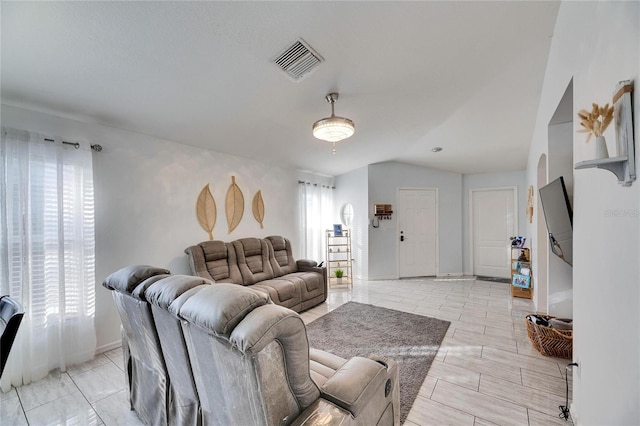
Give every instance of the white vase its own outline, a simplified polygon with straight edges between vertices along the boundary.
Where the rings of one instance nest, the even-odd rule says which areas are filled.
[[[596,155],[595,159],[605,159],[609,157],[605,138],[604,136],[597,136],[595,139],[596,151]]]

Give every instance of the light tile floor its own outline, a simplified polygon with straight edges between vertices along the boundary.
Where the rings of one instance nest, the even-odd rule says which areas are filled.
[[[427,425],[568,425],[558,417],[558,405],[565,405],[565,366],[571,361],[544,357],[535,352],[528,339],[523,316],[533,310],[532,301],[510,297],[509,284],[480,281],[424,278],[412,279],[356,282],[353,287],[335,286],[331,288],[327,302],[303,313],[302,317],[307,324],[350,300],[447,320],[451,325],[406,421],[406,426]],[[141,425],[140,421],[129,408],[121,349],[116,349],[99,355],[87,363],[69,368],[67,372],[54,371],[43,380],[3,393],[0,402],[0,425],[52,425],[67,424],[90,425]]]

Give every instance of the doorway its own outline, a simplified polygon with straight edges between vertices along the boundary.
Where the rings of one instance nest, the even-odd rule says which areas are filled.
[[[438,271],[438,227],[437,223],[438,199],[437,189],[429,188],[421,189],[398,189],[398,229],[399,233],[398,246],[398,265],[399,277],[436,276]]]
[[[562,176],[570,202],[573,203],[573,190],[574,186],[573,169],[573,139],[574,135],[573,79],[568,85],[548,126],[548,149],[546,161],[547,182],[551,182]],[[550,315],[567,318],[573,318],[573,268],[547,249],[547,262],[546,266],[547,272],[547,294],[546,301],[547,311]],[[543,221],[546,229],[546,221],[540,209],[537,221]],[[548,237],[544,237],[544,245],[548,244]],[[543,241],[539,241],[540,245]]]
[[[517,220],[517,187],[505,188],[471,190],[470,194],[471,218],[471,227],[473,270],[474,275],[504,278],[510,278],[511,274],[510,263],[510,237],[516,235],[518,227]]]

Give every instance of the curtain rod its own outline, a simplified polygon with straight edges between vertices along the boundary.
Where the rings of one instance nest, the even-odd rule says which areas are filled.
[[[331,186],[322,184],[315,183],[299,180],[298,179],[298,184],[312,185],[317,187],[318,186],[327,187],[325,188],[335,189],[335,186]]]
[[[92,151],[97,152],[103,151],[102,150],[102,146],[98,144],[91,144],[90,146]],[[80,143],[76,142],[72,142],[64,141],[63,139],[62,144],[70,145],[74,146],[75,149],[79,149],[80,145]],[[45,138],[44,141],[51,142],[55,142],[54,139]]]

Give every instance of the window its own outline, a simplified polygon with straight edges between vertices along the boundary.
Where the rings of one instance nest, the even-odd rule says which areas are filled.
[[[327,185],[313,184],[306,182],[299,182],[300,230],[300,244],[302,258],[319,261],[325,257],[325,231],[332,227],[333,199],[333,188]]]
[[[1,147],[2,156],[0,190],[0,290],[21,302],[26,311],[1,383],[3,390],[42,378],[52,369],[86,361],[94,356],[96,343],[94,323],[95,311],[95,252],[93,179],[91,151],[87,147],[78,149],[33,132],[3,128]]]

